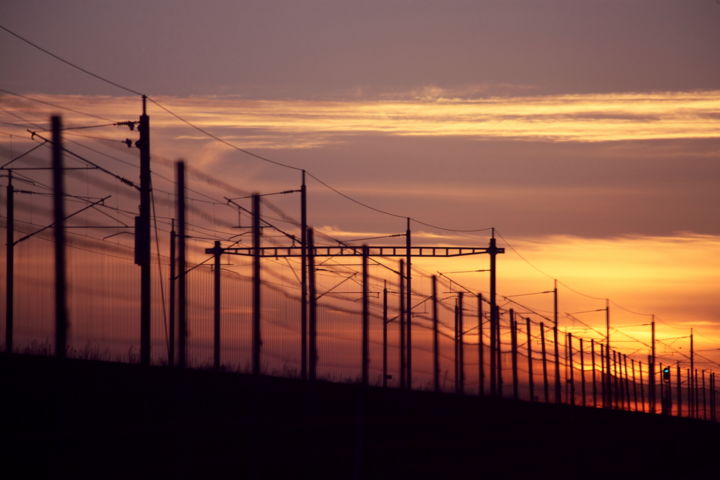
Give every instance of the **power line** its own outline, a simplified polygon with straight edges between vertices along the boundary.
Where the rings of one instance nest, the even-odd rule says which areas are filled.
[[[242,148],[198,126],[167,108],[157,100],[148,96],[150,101],[175,118],[201,133],[227,146],[245,154],[274,165],[302,172],[302,168],[277,161]],[[440,230],[452,232],[475,233],[479,232],[490,231],[492,227],[488,227],[468,229],[455,229],[439,226],[410,217],[391,212],[375,207],[356,199],[332,186],[308,171],[308,175],[330,190],[352,202],[378,213],[398,218],[409,218],[419,224]],[[63,63],[85,74],[130,93],[143,96],[140,92],[113,81],[80,66],[38,45],[4,26],[0,25],[1,29],[24,42]]]
[[[0,28],[18,39],[44,53],[69,66],[99,80],[130,93],[140,96],[144,95],[143,94],[135,90],[115,82],[77,65],[42,47],[2,25],[0,23]]]
[[[21,94],[2,88],[0,88],[0,92],[11,95],[31,101],[38,103],[73,112],[79,114],[105,121],[112,122],[112,120],[108,118],[101,116],[85,112],[61,105]]]
[[[303,169],[271,159],[242,148],[228,141],[221,138],[185,119],[160,103],[156,100],[154,98],[148,97],[149,100],[167,113],[194,129],[215,140],[229,147],[260,160],[279,166],[298,171],[302,171]]]
[[[357,199],[339,190],[310,172],[306,172],[309,176],[328,189],[348,200],[371,211],[396,218],[406,218],[422,225],[439,230],[451,232],[472,233],[491,231],[491,227],[467,229],[454,229],[440,226],[378,208]],[[235,150],[265,162],[278,166],[302,172],[302,168],[277,161],[242,148],[196,125],[177,114],[156,100],[148,97],[150,101],[175,118],[201,133]],[[0,25],[1,29],[30,46],[79,71],[98,80],[135,95],[144,96],[140,92],[95,73],[72,62],[46,49],[4,26]],[[0,88],[1,92],[77,113],[105,120],[112,121],[107,118],[73,109],[23,95]],[[536,266],[521,254],[498,232],[498,234],[513,252],[526,263],[541,274],[549,278],[555,278]],[[72,154],[129,185],[134,186],[131,182],[65,149],[68,153]],[[563,282],[557,281],[560,285],[577,294],[593,300],[606,300],[599,297],[588,295],[573,288]],[[611,302],[617,307],[630,313],[647,316],[648,314],[633,311],[616,303]],[[291,236],[277,229],[286,235]]]

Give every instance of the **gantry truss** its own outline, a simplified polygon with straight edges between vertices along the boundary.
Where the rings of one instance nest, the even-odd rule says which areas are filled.
[[[409,248],[402,246],[368,246],[368,255],[384,257],[453,257],[466,256],[491,253],[492,247],[424,247],[414,246]],[[306,251],[306,255],[312,253],[316,257],[352,257],[363,256],[363,246],[316,246],[307,248],[313,252]],[[259,257],[272,257],[276,258],[287,257],[303,257],[303,250],[302,246],[292,246],[288,247],[259,247]],[[215,248],[206,248],[206,254],[215,254],[215,253],[246,256],[255,256],[256,249],[252,247],[221,247],[218,253]],[[499,254],[504,253],[504,248],[494,247],[494,253]]]

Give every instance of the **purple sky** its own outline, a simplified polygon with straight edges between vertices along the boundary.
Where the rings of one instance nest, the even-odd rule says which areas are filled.
[[[60,55],[103,76],[157,98],[214,133],[268,157],[307,169],[366,203],[450,227],[497,226],[506,236],[528,242],[556,235],[618,240],[617,251],[624,249],[623,237],[720,235],[720,61],[720,4],[714,0],[362,1],[66,1],[4,0],[0,5],[0,23]],[[137,117],[139,102],[136,98],[63,97],[67,94],[121,96],[127,93],[88,77],[0,32],[0,88],[30,95],[51,95],[48,100],[124,120]],[[247,190],[297,187],[298,173],[269,166],[217,144],[178,124],[151,105],[154,155],[173,160],[182,155],[195,166]],[[349,203],[310,182],[311,223],[354,232],[397,232],[405,228],[402,220],[378,215]],[[718,257],[717,242],[707,241],[693,261],[695,272],[668,272],[666,285],[685,277],[685,293],[667,312],[684,311],[699,290],[717,288],[718,275],[702,269]],[[0,105],[45,123],[53,110],[1,95]],[[554,274],[564,265],[552,257],[559,249],[540,248],[530,258]],[[587,287],[604,296],[618,282],[610,273]],[[717,301],[707,296],[695,319],[717,315]],[[653,269],[644,264],[634,270],[652,279]],[[0,111],[2,122],[17,122],[17,118]],[[3,156],[14,150],[2,137]],[[690,104],[698,92],[705,96],[700,105]],[[642,305],[647,310],[670,295]],[[662,250],[667,243],[647,242]],[[89,120],[69,117],[76,125]]]
[[[152,95],[229,94],[262,98],[318,98],[396,94],[431,85],[452,89],[483,86],[476,94],[529,94],[706,89],[716,88],[720,83],[717,47],[720,42],[720,5],[714,0],[539,0],[429,1],[196,1],[174,0],[112,2],[5,0],[0,7],[3,24],[97,72]],[[74,73],[4,35],[0,44],[6,88],[57,93],[117,93],[110,88]]]

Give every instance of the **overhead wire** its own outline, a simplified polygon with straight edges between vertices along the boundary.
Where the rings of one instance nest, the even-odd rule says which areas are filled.
[[[495,230],[490,227],[473,229],[453,229],[433,224],[411,217],[381,209],[359,200],[345,193],[329,184],[310,172],[306,172],[308,176],[327,188],[346,199],[363,207],[378,213],[397,218],[404,218],[431,228],[452,232],[474,233]],[[260,160],[282,167],[303,172],[302,168],[274,160],[242,148],[196,125],[177,114],[156,100],[148,97],[149,100],[167,113],[190,127],[219,142],[231,148]],[[0,24],[0,29],[61,62],[83,73],[129,93],[140,96],[145,96],[141,92],[123,85],[82,67],[46,49]],[[1,92],[67,110],[76,113],[106,120],[106,118],[73,109],[23,95],[0,88]],[[549,278],[554,278],[531,262],[521,254],[517,250],[500,232],[496,232],[515,254],[535,270]],[[133,183],[108,171],[94,163],[67,150],[71,154],[128,184],[137,188]],[[603,298],[589,295],[579,291],[562,282],[558,281],[560,285],[577,294],[593,300],[606,300]],[[630,313],[647,316],[651,314],[637,312],[624,307],[616,302],[612,301],[613,305]],[[273,226],[277,230],[294,239],[296,237]],[[39,148],[40,144],[34,148]]]

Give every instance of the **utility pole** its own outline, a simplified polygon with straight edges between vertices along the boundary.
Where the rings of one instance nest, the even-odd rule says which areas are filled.
[[[187,322],[187,279],[186,256],[186,205],[185,182],[185,164],[182,160],[176,163],[176,191],[177,211],[176,216],[178,224],[177,245],[178,243],[178,261],[177,265],[178,271],[178,358],[178,365],[182,368],[186,368]]]
[[[558,327],[558,296],[557,279],[554,279],[553,298],[553,315],[554,325]]]
[[[497,271],[496,258],[498,251],[496,243],[494,226],[491,231],[492,235],[489,244],[488,253],[490,257],[490,321],[491,343],[491,395],[496,396],[500,394],[499,381],[500,381],[498,373],[500,352],[500,342],[498,336],[498,315],[496,297],[496,281]]]
[[[261,228],[260,199],[260,195],[256,193],[252,195],[252,238],[253,250],[252,277],[253,281],[252,296],[252,373],[258,376],[261,372],[261,348],[262,344],[261,337],[261,289],[260,232]]]
[[[314,232],[312,228],[308,228],[306,236],[307,244],[308,277],[309,311],[309,323],[308,327],[309,333],[309,379],[312,381],[316,380],[318,355],[317,352],[317,296],[315,272],[315,261]]]
[[[60,359],[65,358],[67,353],[68,325],[66,271],[65,238],[64,183],[63,166],[62,119],[58,116],[51,116],[52,141],[52,174],[53,196],[55,271],[55,356]]]
[[[502,345],[500,331],[500,316],[499,307],[496,307],[496,325],[497,333],[496,331],[497,341],[497,366],[498,396],[503,397],[503,392],[504,384],[503,380],[502,357]]]
[[[431,278],[432,282],[432,304],[433,338],[433,374],[434,392],[440,392],[440,377],[439,354],[439,332],[438,328],[439,324],[438,312],[437,289],[437,277],[433,274]]]
[[[594,339],[591,339],[591,361],[592,367],[591,371],[592,375],[592,387],[593,407],[596,408],[597,406],[597,398],[596,375],[596,367],[595,346]]]
[[[566,338],[568,355],[567,359],[569,368],[569,376],[570,398],[570,404],[575,406],[575,393],[574,374],[573,355],[572,338],[572,334],[568,332]]]
[[[606,305],[605,309],[606,317],[606,340],[605,351],[606,357],[605,364],[606,370],[605,381],[606,385],[605,392],[605,408],[613,408],[612,382],[610,362],[611,343],[610,330],[610,314],[609,299],[606,299]]]
[[[400,315],[399,329],[400,351],[400,389],[406,389],[406,361],[407,357],[405,351],[406,346],[405,321],[405,270],[405,264],[402,258],[399,261],[399,293]]]
[[[136,223],[136,250],[137,260],[141,269],[141,308],[140,337],[141,341],[140,354],[140,364],[149,366],[151,359],[151,231],[150,225],[151,207],[150,134],[149,116],[147,114],[147,98],[143,94],[142,101],[142,113],[139,124],[139,140],[136,145],[140,150],[140,199],[139,216]]]
[[[406,336],[407,334],[406,351],[407,358],[406,365],[407,371],[406,376],[407,388],[412,389],[412,271],[411,260],[412,256],[411,249],[411,220],[409,216],[407,219],[406,240],[406,291]]]
[[[458,334],[458,313],[457,298],[453,308],[454,320],[453,345],[454,349],[453,360],[454,373],[455,393],[459,393],[459,385],[458,362],[458,340],[457,342]]]
[[[517,356],[517,323],[515,319],[515,313],[513,309],[510,309],[511,349],[511,362],[513,386],[513,400],[519,400],[518,381]]]
[[[175,231],[175,219],[171,220],[170,242],[170,246],[169,250],[170,254],[169,295],[169,323],[168,356],[168,362],[169,366],[174,366],[175,358],[175,331],[176,285],[176,239],[177,235]]]
[[[528,380],[530,402],[535,402],[534,389],[533,361],[532,346],[531,323],[530,318],[526,316],[526,335],[527,345],[528,367]]]
[[[656,413],[656,393],[655,370],[656,355],[655,338],[655,325],[654,316],[653,314],[651,324],[651,355],[649,363],[649,389],[650,409],[650,413]]]
[[[456,334],[457,356],[457,370],[458,386],[457,393],[462,394],[464,393],[464,324],[463,318],[464,312],[463,298],[464,298],[463,292],[458,292],[457,305],[457,330]]]
[[[366,387],[369,383],[369,302],[368,283],[368,262],[369,252],[367,244],[362,246],[362,382]]]
[[[694,371],[695,373],[694,362],[694,333],[691,327],[690,338],[690,371],[688,376],[689,406],[690,417],[693,418],[695,417],[696,409],[696,405],[697,401],[695,393],[695,378]]]
[[[480,292],[477,296],[477,312],[478,321],[477,325],[478,333],[478,367],[479,381],[478,392],[482,397],[485,393],[484,383],[485,383],[484,357],[483,324],[483,298]]]
[[[301,379],[307,379],[307,328],[308,316],[307,267],[307,201],[306,172],[302,169],[302,179],[300,191],[301,199],[301,246],[302,250],[301,261]]]
[[[555,403],[559,405],[562,401],[561,393],[560,366],[559,348],[558,333],[558,327],[556,323],[553,327],[554,353],[555,359],[554,365],[555,367]]]
[[[585,407],[586,405],[586,391],[585,372],[584,351],[583,340],[580,336],[579,341],[580,360],[581,380],[581,388],[582,406]]]
[[[387,387],[388,374],[387,357],[387,351],[388,341],[387,334],[388,312],[387,305],[388,298],[387,281],[385,279],[383,289],[383,313],[382,317],[383,327],[382,331],[383,339],[383,352],[382,350],[383,365],[382,369],[383,375],[383,388]]]
[[[681,362],[677,361],[676,366],[676,385],[677,407],[677,416],[680,417],[682,416],[682,401],[681,376],[680,363]]]
[[[213,333],[213,365],[216,370],[220,369],[221,359],[221,255],[222,251],[220,241],[214,241],[214,285],[213,298],[214,302],[213,315]]]
[[[553,311],[554,333],[554,349],[555,361],[554,365],[555,381],[555,395],[556,403],[561,403],[561,380],[560,373],[559,350],[558,338],[559,320],[559,311],[557,279],[554,279],[553,298]]]
[[[545,327],[543,322],[540,323],[541,341],[541,350],[542,364],[543,376],[544,398],[544,403],[549,403],[549,394],[548,375],[546,353],[545,331]]]
[[[8,176],[6,212],[6,288],[6,310],[5,353],[12,353],[13,349],[14,309],[14,188],[12,182],[12,170],[8,170]]]

